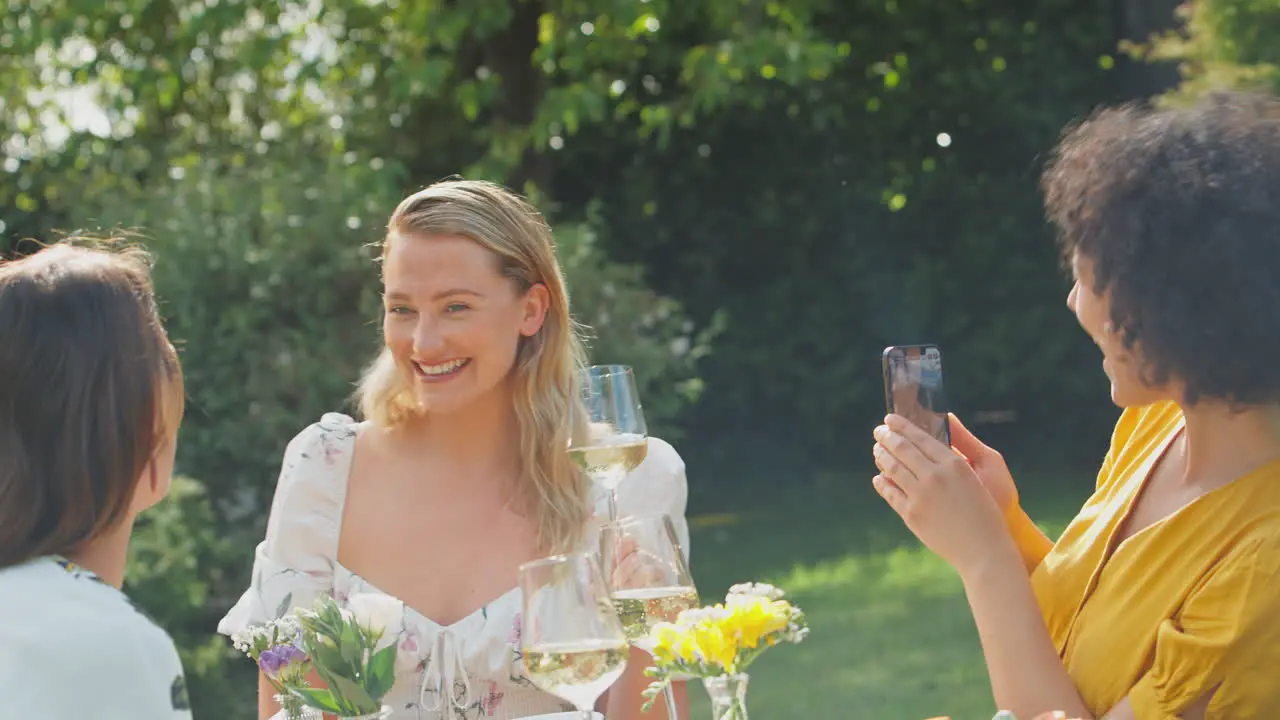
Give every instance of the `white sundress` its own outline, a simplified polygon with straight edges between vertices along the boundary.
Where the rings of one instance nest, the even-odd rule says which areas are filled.
[[[517,586],[453,624],[441,625],[378,589],[337,562],[338,541],[353,450],[360,425],[343,414],[329,413],[297,435],[286,449],[264,540],[256,548],[250,586],[218,625],[218,632],[229,636],[250,626],[275,619],[297,607],[311,607],[319,596],[331,596],[343,605],[372,604],[382,607],[381,617],[392,618],[386,634],[398,637],[396,680],[384,702],[392,708],[391,720],[470,720],[476,718],[514,719],[574,709],[569,704],[534,687],[525,674],[520,650],[521,594]],[[684,462],[667,442],[650,437],[647,458],[619,488],[619,515],[669,514],[687,555],[689,546],[685,511],[687,492]],[[597,516],[604,517],[604,495],[597,501]]]

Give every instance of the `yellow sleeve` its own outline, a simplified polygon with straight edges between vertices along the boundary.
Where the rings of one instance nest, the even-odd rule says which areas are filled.
[[[1006,524],[1029,574],[1039,565],[1053,548],[1054,542],[1044,534],[1021,508],[1016,508],[1016,514],[1011,513],[1006,516]]]
[[[1137,720],[1175,720],[1184,709],[1208,694],[1211,698],[1205,720],[1273,717],[1280,709],[1280,682],[1275,681],[1280,663],[1280,598],[1280,542],[1275,538],[1257,538],[1233,549],[1190,596],[1179,613],[1159,626],[1153,665],[1130,691],[1129,699]]]

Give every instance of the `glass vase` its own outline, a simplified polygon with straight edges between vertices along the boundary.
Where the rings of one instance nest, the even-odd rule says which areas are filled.
[[[748,720],[746,699],[749,679],[748,674],[735,674],[704,678],[703,683],[712,705],[713,720]]]
[[[384,705],[378,712],[355,716],[340,716],[340,720],[385,720],[391,716],[392,710],[390,706]]]
[[[301,699],[293,695],[276,694],[275,699],[281,708],[270,720],[323,720],[323,715],[318,709],[312,708],[304,704]]]

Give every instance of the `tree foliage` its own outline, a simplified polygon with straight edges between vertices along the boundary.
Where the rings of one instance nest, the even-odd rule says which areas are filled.
[[[183,355],[190,396],[178,462],[191,481],[141,529],[130,584],[180,638],[201,717],[248,717],[253,671],[208,633],[243,586],[284,442],[323,411],[339,408],[377,342],[377,275],[368,248],[400,196],[455,172],[501,181],[527,192],[552,216],[578,319],[594,327],[593,357],[636,366],[657,433],[683,436],[695,504],[708,488],[796,481],[815,462],[848,469],[849,444],[881,411],[878,353],[885,344],[930,340],[946,348],[950,388],[960,410],[1017,408],[1037,427],[1068,410],[1086,413],[1095,363],[1061,303],[1062,285],[1036,193],[1036,164],[1063,124],[1105,96],[1111,49],[1110,4],[1092,0],[905,2],[883,0],[0,0],[0,232],[11,250],[20,238],[85,227],[127,227],[143,235],[159,255],[157,278],[166,318]]]
[[[1182,79],[1181,84],[1163,97],[1166,102],[1181,102],[1212,90],[1228,88],[1252,89],[1270,92],[1280,91],[1280,0],[1188,0],[1178,11],[1179,27],[1142,42],[1127,43],[1125,47],[1133,56],[1147,61],[1177,63]]]

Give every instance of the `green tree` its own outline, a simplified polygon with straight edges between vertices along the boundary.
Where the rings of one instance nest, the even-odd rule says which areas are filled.
[[[1280,0],[1190,0],[1178,9],[1179,28],[1153,37],[1146,42],[1126,43],[1124,47],[1136,58],[1153,62],[1177,62],[1182,79],[1178,87],[1165,94],[1163,101],[1181,102],[1213,90],[1231,88],[1280,91]]]

